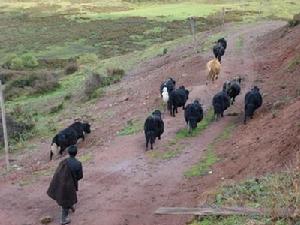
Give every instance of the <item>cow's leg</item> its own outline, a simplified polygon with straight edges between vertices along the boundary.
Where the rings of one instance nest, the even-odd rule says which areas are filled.
[[[146,135],[146,152],[148,150],[149,136],[150,135]]]
[[[85,137],[83,133],[82,136],[81,135],[80,139],[81,137],[83,142],[85,139]]]
[[[224,112],[222,112],[221,115],[221,117],[224,117]]]
[[[52,150],[50,150],[50,162],[52,159],[54,154]]]
[[[173,105],[170,104],[170,109],[169,107],[170,112],[170,116],[173,116],[172,112],[173,110]]]
[[[158,138],[158,140],[161,140],[161,135],[159,135]]]
[[[66,148],[65,146],[61,146],[59,151],[59,155],[61,155],[61,157],[63,153]]]

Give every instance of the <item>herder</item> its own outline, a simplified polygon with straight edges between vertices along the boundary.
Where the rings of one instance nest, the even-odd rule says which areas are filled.
[[[78,180],[82,179],[83,177],[82,165],[80,161],[78,161],[75,157],[77,153],[77,147],[73,145],[68,148],[69,158],[65,159],[61,161],[53,177],[47,192],[48,196],[57,202],[62,208],[61,225],[68,224],[72,221],[68,218],[69,210],[75,211],[74,206],[77,202]]]

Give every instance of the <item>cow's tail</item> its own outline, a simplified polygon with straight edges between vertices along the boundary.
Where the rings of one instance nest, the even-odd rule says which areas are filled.
[[[50,162],[52,159],[55,151],[56,153],[58,151],[57,140],[57,134],[53,139],[51,144],[50,151]]]

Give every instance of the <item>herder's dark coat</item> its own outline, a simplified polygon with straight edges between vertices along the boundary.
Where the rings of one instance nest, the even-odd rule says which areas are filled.
[[[77,203],[77,199],[76,186],[75,178],[72,175],[71,169],[69,167],[67,161],[67,159],[64,159],[59,165],[53,177],[47,192],[48,196],[57,202],[57,204],[63,207],[64,208],[68,208],[72,206]]]

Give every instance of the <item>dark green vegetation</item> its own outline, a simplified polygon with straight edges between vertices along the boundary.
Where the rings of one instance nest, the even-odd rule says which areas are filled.
[[[296,224],[297,218],[292,217],[288,219],[279,219],[277,215],[278,209],[293,209],[297,210],[300,204],[299,181],[300,183],[299,175],[299,171],[288,171],[251,179],[243,181],[240,183],[222,186],[216,193],[212,203],[221,206],[240,206],[255,207],[273,210],[272,217],[260,217],[248,218],[239,216],[219,217],[213,217],[215,216],[207,217],[200,221],[194,221],[192,225],[207,224],[207,225],[214,224],[224,225],[231,224],[235,224],[239,225],[246,224],[288,224]]]

